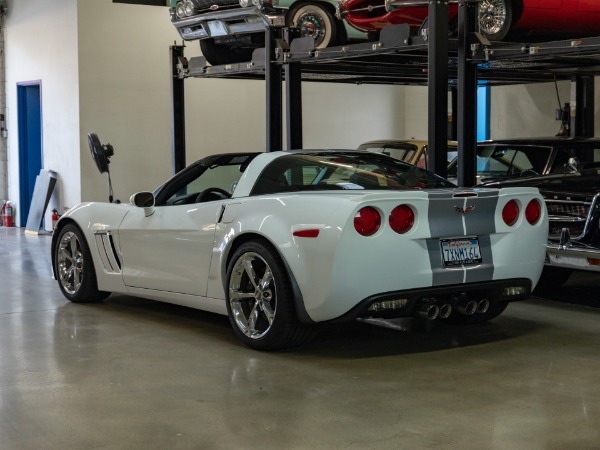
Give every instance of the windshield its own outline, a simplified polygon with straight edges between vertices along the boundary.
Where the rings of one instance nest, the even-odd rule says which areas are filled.
[[[251,195],[258,195],[285,192],[331,190],[399,190],[450,187],[455,186],[448,181],[430,172],[383,155],[373,153],[328,152],[322,153],[288,155],[278,158],[268,165],[259,177]]]

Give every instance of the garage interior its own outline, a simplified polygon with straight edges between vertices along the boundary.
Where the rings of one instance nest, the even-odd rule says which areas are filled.
[[[488,323],[466,327],[426,325],[414,319],[360,322],[326,326],[315,340],[299,348],[274,352],[256,352],[237,342],[226,316],[115,294],[99,304],[81,305],[67,303],[51,276],[50,234],[26,235],[20,222],[14,227],[0,227],[0,278],[4,287],[0,309],[0,449],[76,448],[518,448],[537,449],[596,448],[600,432],[600,391],[596,381],[600,375],[597,294],[600,278],[592,273],[576,273],[562,289],[545,297],[512,303],[502,316]],[[114,3],[109,0],[8,0],[2,36],[5,47],[6,125],[2,163],[6,168],[0,198],[19,199],[17,85],[40,81],[43,110],[43,167],[56,170],[60,177],[45,218],[46,231],[51,232],[51,209],[62,211],[82,201],[107,201],[106,179],[96,172],[87,147],[86,134],[93,130],[116,147],[111,172],[117,196],[124,200],[137,191],[153,188],[169,177],[181,155],[172,147],[172,62],[168,50],[178,38],[168,21],[168,8]],[[354,147],[375,138],[427,138],[431,120],[426,83],[323,83],[316,80],[302,85],[302,144],[306,147]],[[269,149],[267,88],[262,76],[226,74],[185,81],[185,163],[217,152]],[[490,137],[555,135],[558,129],[555,108],[577,95],[577,82],[569,70],[554,80],[544,72],[524,83],[490,78]],[[490,71],[522,68],[522,60],[490,62]],[[590,113],[593,135],[600,125],[597,99]],[[200,56],[196,45],[185,45],[186,57]],[[291,136],[285,124],[285,110],[279,135]],[[590,50],[581,60],[594,61],[596,50]],[[585,74],[598,83],[594,68]]]

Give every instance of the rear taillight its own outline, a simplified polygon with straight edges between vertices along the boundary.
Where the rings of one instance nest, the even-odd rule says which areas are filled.
[[[525,210],[525,217],[528,222],[532,225],[536,224],[539,220],[541,216],[541,205],[538,199],[534,199],[529,202]]]
[[[354,227],[358,233],[364,236],[370,236],[376,233],[380,227],[381,223],[381,217],[379,213],[375,208],[371,207],[364,207],[355,214],[354,219]]]
[[[519,213],[519,206],[515,200],[510,200],[504,207],[502,211],[502,217],[505,223],[509,226],[513,226],[517,221]]]
[[[407,205],[403,204],[398,206],[393,209],[390,215],[389,219],[389,223],[392,229],[396,232],[402,234],[408,232],[412,227],[414,223],[415,216],[413,210]]]

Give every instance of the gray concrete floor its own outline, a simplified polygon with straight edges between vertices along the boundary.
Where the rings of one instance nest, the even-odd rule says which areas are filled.
[[[0,229],[0,449],[311,449],[334,448],[379,449],[600,449],[600,309],[537,298],[511,305],[501,317],[487,324],[467,327],[443,326],[420,328],[412,321],[399,321],[395,329],[360,322],[328,328],[311,344],[292,350],[264,354],[243,347],[232,334],[226,317],[125,296],[114,296],[99,304],[85,305],[66,302],[50,275],[49,236],[25,236],[22,229]],[[556,298],[596,302],[599,282],[596,277],[574,277]]]

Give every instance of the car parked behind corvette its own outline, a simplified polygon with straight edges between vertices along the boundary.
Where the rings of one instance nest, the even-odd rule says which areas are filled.
[[[206,157],[181,171],[155,191],[133,194],[130,204],[84,203],[71,209],[59,219],[52,240],[53,271],[64,296],[74,302],[99,301],[114,292],[150,298],[228,315],[235,334],[248,346],[258,349],[271,349],[300,344],[311,336],[315,324],[366,317],[420,317],[430,320],[441,319],[457,323],[484,322],[502,314],[508,303],[528,297],[543,269],[548,218],[539,192],[533,188],[485,189],[462,189],[429,172],[378,153],[343,150],[317,150],[262,153],[225,154]]]

